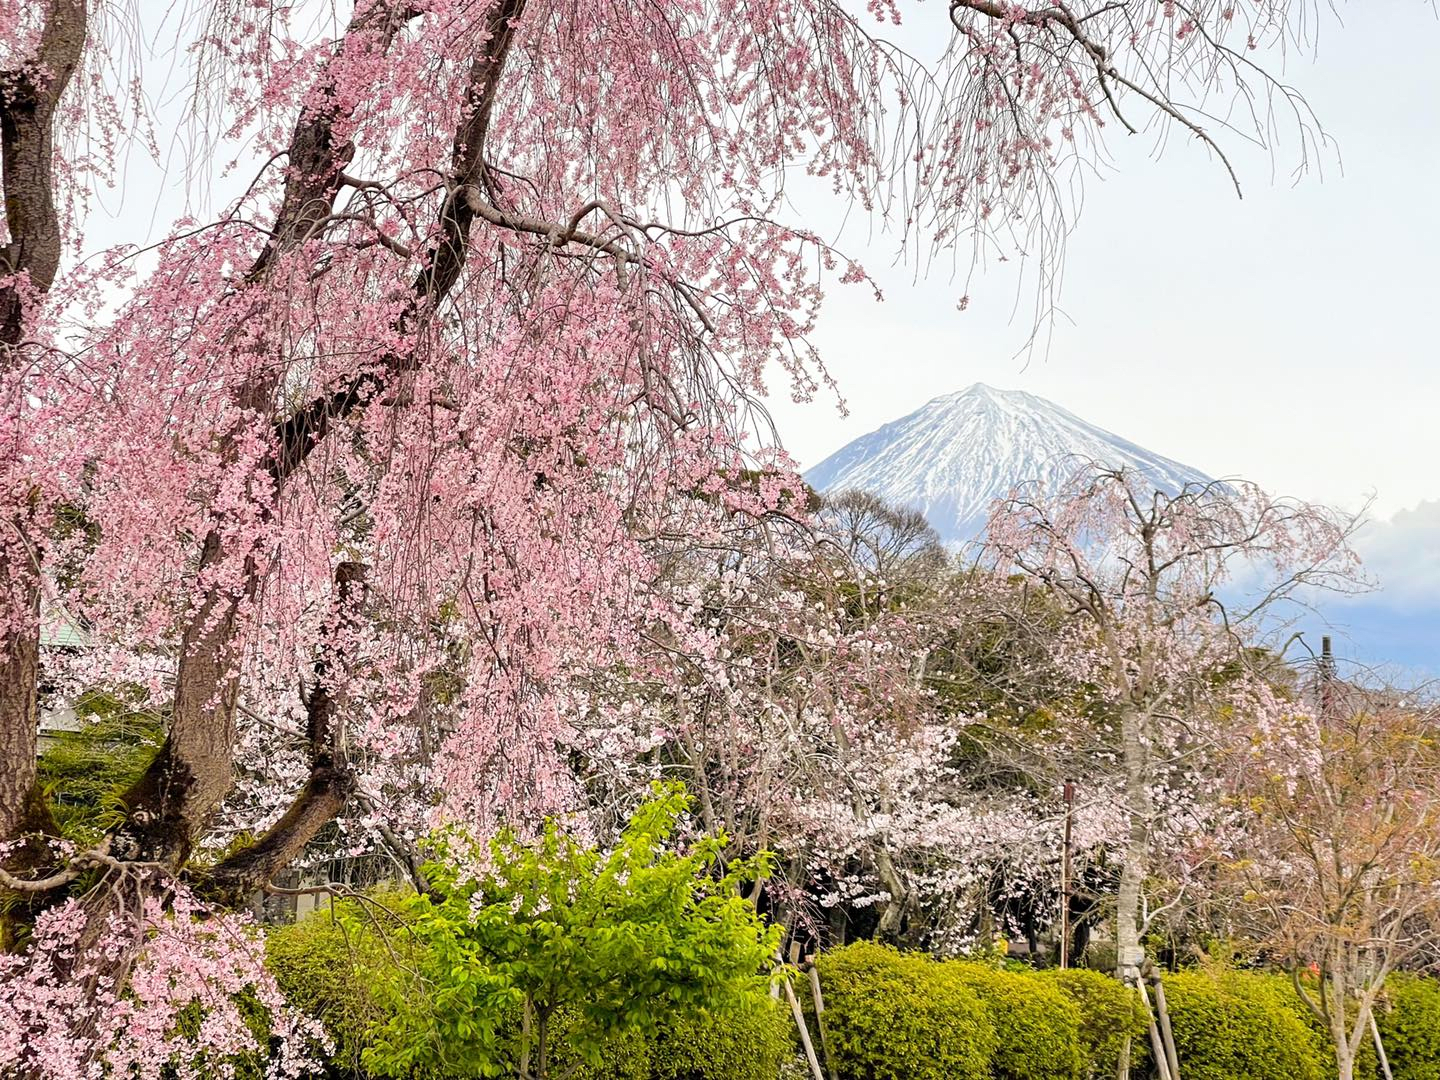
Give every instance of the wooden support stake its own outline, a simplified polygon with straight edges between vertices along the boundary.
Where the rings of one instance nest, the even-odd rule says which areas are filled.
[[[1070,933],[1070,912],[1072,889],[1072,867],[1071,863],[1072,825],[1075,787],[1073,780],[1064,781],[1063,795],[1065,808],[1061,876],[1059,967],[1063,970],[1069,967]]]
[[[1378,1058],[1385,1080],[1394,1080],[1390,1065],[1383,1044],[1373,1010],[1369,1018],[1372,1035]]]
[[[812,999],[814,1004],[821,1049],[830,1080],[839,1080],[834,1058],[829,1047],[824,1018],[824,1006],[818,970],[815,964],[815,959],[812,955],[808,960],[809,976]]]
[[[1175,1080],[1170,1073],[1168,1058],[1156,1022],[1143,978],[1136,983],[1143,1002],[1147,1019],[1148,1029],[1158,1080]]]
[[[1159,972],[1152,969],[1150,976],[1155,995],[1156,1011],[1158,1015],[1160,1030],[1171,1075],[1171,1080],[1180,1080],[1180,1071],[1178,1063],[1178,1054],[1176,1048],[1162,981]]]
[[[788,977],[782,980],[783,991],[789,1003],[814,1080],[827,1080],[822,1071],[811,1040],[801,1007]]]

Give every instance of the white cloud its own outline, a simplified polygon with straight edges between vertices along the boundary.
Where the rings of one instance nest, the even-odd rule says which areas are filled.
[[[1440,500],[1426,500],[1411,509],[1400,511],[1387,521],[1375,521],[1367,524],[1357,536],[1355,544],[1368,572],[1379,580],[1379,591],[1368,598],[1371,604],[1405,612],[1440,609]]]

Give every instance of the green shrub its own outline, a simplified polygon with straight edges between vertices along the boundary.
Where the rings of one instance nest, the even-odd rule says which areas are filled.
[[[388,1018],[376,991],[378,973],[405,956],[412,946],[401,925],[385,926],[390,920],[384,912],[404,909],[410,897],[397,892],[380,898],[381,907],[367,905],[372,921],[362,924],[353,901],[335,905],[347,914],[343,924],[322,911],[294,924],[272,928],[266,936],[267,965],[290,1004],[320,1021],[333,1042],[332,1071],[344,1076],[365,1077],[360,1057],[369,1044],[369,1032]]]
[[[362,1057],[367,1070],[402,1080],[452,1069],[471,1077],[511,1074],[527,1059],[537,1080],[564,1075],[572,1066],[556,1067],[556,1055],[568,1054],[591,1068],[602,1067],[607,1046],[634,1031],[655,1039],[672,1017],[745,1009],[768,1001],[768,968],[779,943],[779,927],[768,927],[740,887],[767,872],[767,857],[722,862],[724,835],[704,835],[680,847],[673,839],[690,802],[680,785],[654,785],[651,798],[635,810],[616,844],[606,849],[590,846],[553,819],[531,840],[505,829],[491,840],[484,860],[454,837],[460,859],[440,858],[424,868],[434,892],[414,900],[406,931],[418,943],[412,963],[376,970],[377,992],[388,1006]],[[462,873],[457,864],[484,864],[478,877]]]
[[[998,1042],[991,1061],[991,1071],[996,1080],[1066,1080],[1080,1075],[1082,1065],[1079,1046],[1080,1009],[1057,987],[1028,973],[1024,974],[971,963],[948,961],[944,966],[979,995],[986,1008]]]
[[[614,1035],[599,1048],[598,1061],[584,1062],[574,1052],[577,1033],[571,1031],[568,1016],[557,1024],[554,1072],[561,1076],[573,1071],[574,1080],[776,1080],[781,1064],[791,1051],[791,1018],[768,998],[755,1006],[714,1012],[678,1013],[664,1017],[654,1032],[634,1030]]]
[[[377,990],[391,976],[397,960],[407,966],[416,962],[415,944],[402,925],[384,926],[389,920],[380,907],[340,902],[343,921],[321,913],[295,924],[272,929],[267,939],[267,965],[291,1003],[322,1022],[335,1045],[329,1070],[332,1075],[360,1078],[367,1075],[360,1062],[372,1032],[384,1028],[389,1018]],[[792,1022],[788,1013],[767,998],[753,1006],[707,1013],[678,1011],[662,1013],[655,1031],[629,1030],[609,1037],[588,1062],[576,1049],[587,1035],[584,1020],[576,1010],[567,1008],[554,1018],[554,1072],[581,1080],[773,1080],[791,1049]],[[509,1009],[493,1023],[502,1040],[518,1039],[518,1014]],[[384,908],[407,917],[414,896],[399,893],[380,896]],[[428,1009],[428,997],[419,995],[407,1007]],[[360,920],[364,912],[379,914],[380,923]],[[426,1077],[450,1075],[443,1067]]]
[[[663,1027],[650,1045],[648,1080],[774,1080],[784,1059],[791,1054],[793,1022],[788,1011],[768,1000],[751,1008],[676,1016]]]
[[[613,1035],[598,1046],[594,1054],[582,1056],[576,1052],[576,1040],[582,1025],[578,1014],[567,1009],[555,1017],[555,1042],[552,1069],[558,1075],[567,1076],[574,1080],[650,1080],[653,1044],[643,1031],[635,1030]],[[516,1039],[519,1033],[511,1033],[507,1038]]]
[[[865,941],[821,954],[818,963],[825,1003],[825,1028],[837,1069],[843,1080],[987,1080],[996,1043],[994,1027],[979,996],[960,975],[960,965],[940,963],[918,954],[903,954],[891,948]]]
[[[1284,977],[1238,972],[1215,974],[1195,971],[1166,976],[1164,983],[1182,1075],[1187,1080],[1322,1080],[1334,1074],[1332,1047],[1299,1011],[1304,1007]]]
[[[1385,989],[1386,1004],[1377,1011],[1377,1021],[1395,1080],[1440,1080],[1440,982],[1432,978],[1395,974],[1387,979]]]
[[[1073,1002],[1079,1011],[1079,1047],[1081,1062],[1080,1074],[1090,1080],[1108,1080],[1116,1075],[1123,1046],[1128,1034],[1134,1047],[1142,1046],[1147,1038],[1147,1027],[1143,1010],[1137,993],[1112,976],[1088,969],[1050,970],[1039,972],[1035,978],[1052,983]]]

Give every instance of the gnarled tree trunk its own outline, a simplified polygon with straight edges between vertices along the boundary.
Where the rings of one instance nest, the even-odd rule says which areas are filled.
[[[0,73],[0,165],[3,175],[4,219],[9,241],[0,252],[0,421],[16,429],[0,438],[0,445],[18,445],[24,389],[21,374],[27,361],[22,347],[36,306],[53,284],[61,258],[62,236],[54,195],[54,119],[57,106],[78,65],[86,34],[87,12],[84,0],[49,0],[33,64]],[[37,782],[38,726],[37,703],[41,600],[40,537],[26,504],[8,508],[9,519],[0,524],[0,841],[34,837],[9,854],[8,866],[28,870],[45,860],[43,838],[56,830]],[[5,477],[20,461],[0,462],[0,480],[9,479],[11,488],[25,485],[24,476]]]

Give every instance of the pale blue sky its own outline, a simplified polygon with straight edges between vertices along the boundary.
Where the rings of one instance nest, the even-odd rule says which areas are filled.
[[[1432,676],[1440,674],[1440,354],[1434,330],[1440,295],[1440,23],[1434,8],[1417,0],[1377,0],[1322,13],[1316,54],[1288,56],[1282,75],[1305,95],[1335,145],[1306,177],[1291,177],[1297,145],[1281,143],[1272,156],[1232,137],[1223,142],[1238,168],[1246,197],[1238,201],[1222,168],[1197,145],[1174,137],[1158,159],[1152,136],[1109,136],[1116,171],[1086,187],[1084,209],[1068,246],[1059,320],[1047,349],[1019,356],[1033,325],[1030,291],[1017,290],[1011,267],[993,267],[970,284],[969,310],[954,308],[961,287],[938,273],[916,283],[912,268],[892,266],[893,241],[852,226],[838,240],[880,278],[887,300],[877,304],[859,287],[840,294],[822,317],[818,341],[851,409],[843,418],[829,400],[796,407],[778,389],[771,409],[786,446],[806,468],[842,445],[934,397],[977,381],[1031,391],[1152,450],[1220,476],[1241,475],[1277,492],[1357,509],[1373,492],[1375,521],[1357,543],[1383,590],[1362,600],[1325,603],[1323,617],[1303,620],[1310,637],[1334,632],[1340,654]],[[906,34],[919,36],[915,21],[942,12],[922,4]],[[804,195],[800,211],[818,216],[826,212]]]
[[[1440,353],[1434,337],[1440,259],[1440,21],[1431,7],[1412,0],[1377,0],[1322,16],[1318,58],[1291,56],[1283,74],[1307,97],[1337,146],[1306,179],[1291,183],[1295,145],[1279,145],[1274,158],[1220,135],[1238,167],[1246,198],[1238,201],[1222,168],[1197,145],[1175,137],[1157,161],[1150,136],[1109,136],[1117,171],[1087,186],[1084,210],[1069,245],[1061,303],[1069,319],[1058,323],[1048,351],[1017,357],[1033,324],[1029,300],[1003,266],[971,283],[969,311],[954,310],[960,287],[939,273],[915,284],[911,268],[890,266],[893,242],[852,227],[840,240],[880,278],[888,299],[877,305],[859,287],[842,291],[822,318],[819,341],[852,411],[843,419],[828,401],[796,408],[778,394],[772,410],[789,449],[808,467],[844,443],[936,395],[979,381],[1038,393],[1142,445],[1217,475],[1239,474],[1284,493],[1353,506],[1373,490],[1382,516],[1440,496]],[[922,4],[911,20],[944,15],[940,8]]]

